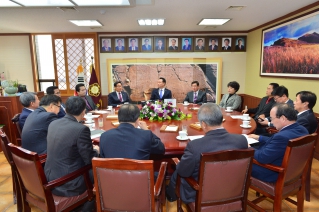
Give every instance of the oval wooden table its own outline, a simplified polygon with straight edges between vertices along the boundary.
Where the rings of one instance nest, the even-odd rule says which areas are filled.
[[[181,141],[176,138],[178,136],[178,132],[161,132],[160,129],[163,125],[174,125],[178,126],[180,131],[183,125],[187,125],[187,130],[188,136],[204,135],[203,130],[194,129],[189,125],[198,122],[197,114],[199,105],[194,105],[184,106],[181,103],[176,105],[186,114],[192,113],[192,117],[179,121],[175,120],[163,121],[162,122],[156,121],[152,121],[144,120],[148,125],[150,130],[159,137],[165,146],[165,155],[169,156],[176,155],[182,155],[185,148],[189,140],[185,141]],[[243,123],[241,119],[235,119],[231,118],[231,115],[241,115],[241,113],[237,111],[230,112],[226,112],[222,109],[224,119],[223,126],[229,133],[240,134],[250,134],[254,132],[256,128],[256,123],[252,118],[250,121],[251,128],[243,128],[239,126]],[[103,114],[104,119],[103,130],[107,130],[117,128],[110,123],[117,120],[106,119],[107,114]],[[99,138],[93,140],[97,145],[99,142]]]

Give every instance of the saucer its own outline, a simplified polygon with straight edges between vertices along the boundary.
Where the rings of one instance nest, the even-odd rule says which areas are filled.
[[[86,124],[91,124],[95,122],[91,120],[92,121],[85,121]]]
[[[183,141],[188,140],[188,137],[182,138],[179,136],[177,136],[176,139],[178,140],[182,140]]]
[[[251,125],[249,125],[245,127],[241,124],[240,127],[245,128],[251,128]]]
[[[233,110],[225,110],[225,112],[233,112]]]
[[[248,117],[248,119],[241,118],[242,120],[247,121],[251,120],[251,117]]]
[[[85,115],[84,118],[87,119],[92,119],[97,118],[101,115],[95,115],[89,116]]]

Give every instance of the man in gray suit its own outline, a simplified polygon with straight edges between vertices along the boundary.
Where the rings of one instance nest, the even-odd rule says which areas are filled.
[[[172,176],[169,184],[166,190],[167,197],[169,201],[176,201],[176,196],[175,192],[177,173],[183,177],[192,177],[197,180],[200,162],[201,153],[214,152],[225,150],[240,149],[248,149],[248,144],[247,139],[243,135],[233,134],[229,134],[222,126],[223,115],[219,106],[213,103],[209,103],[201,106],[198,112],[198,119],[202,128],[206,135],[202,138],[194,140],[189,142],[186,147],[183,155]],[[180,191],[182,201],[186,203],[190,203],[195,201],[196,191],[192,189],[184,179],[182,179]]]
[[[80,83],[76,85],[75,89],[79,97],[80,97],[85,101],[86,105],[86,112],[93,111],[91,110],[96,110],[97,108],[90,95],[89,97],[87,94],[87,89],[86,89],[84,84],[82,83]]]
[[[48,181],[51,181],[71,173],[91,163],[93,157],[97,157],[99,153],[99,147],[92,145],[90,129],[86,126],[80,123],[85,115],[86,102],[81,98],[76,96],[72,96],[66,102],[66,115],[62,118],[55,121],[50,124],[47,137],[48,144],[47,151],[47,158],[45,166],[45,173]],[[53,189],[52,191],[53,195],[70,197],[71,196],[77,196],[83,193],[86,189],[84,179],[82,176]],[[94,210],[95,200],[90,201],[92,202],[86,202],[81,211],[90,211]],[[91,171],[89,175],[93,184],[93,176]]]
[[[187,93],[186,97],[185,97],[184,101],[186,101],[190,103],[200,104],[208,102],[207,101],[206,92],[199,90],[199,83],[198,81],[194,81],[191,83],[192,89],[192,91]]]

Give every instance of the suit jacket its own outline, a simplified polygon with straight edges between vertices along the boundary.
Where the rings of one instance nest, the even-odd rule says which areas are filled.
[[[223,45],[222,50],[232,51],[231,50],[231,46],[228,46],[226,50],[226,47],[224,46]]]
[[[159,89],[157,88],[158,89],[153,89],[153,91],[152,91],[150,100],[159,100],[170,99],[172,98],[172,94],[170,90],[165,88],[164,95],[163,93],[162,98],[160,98],[159,93]]]
[[[238,46],[240,45],[236,45],[235,48],[237,50],[243,50],[244,49],[244,45]]]
[[[93,101],[93,99],[91,98],[92,97],[87,95],[84,97],[81,98],[85,98],[90,106],[90,109],[86,104],[86,112],[87,112],[97,109],[97,107]]]
[[[62,102],[61,105],[59,113],[57,114],[58,118],[61,118],[65,116],[66,115],[65,106]]]
[[[268,101],[268,96],[266,96],[262,98],[259,104],[256,108],[252,108],[248,109],[247,113],[252,113],[256,114],[252,117],[255,119],[256,119],[260,116],[258,115],[264,114],[266,118],[270,116],[270,111],[273,106],[275,103],[274,99],[273,98],[266,104],[267,99]]]
[[[307,129],[309,134],[311,134],[315,132],[317,128],[318,123],[317,122],[316,118],[312,110],[307,110],[309,111],[304,112],[301,114],[297,116],[297,120],[296,122],[303,126]]]
[[[142,45],[142,50],[148,51],[152,50],[152,46],[151,45],[145,46],[147,45]]]
[[[47,180],[50,181],[66,175],[77,170],[86,165],[91,164],[92,157],[97,157],[98,153],[94,150],[92,145],[90,129],[86,126],[80,123],[71,115],[67,114],[66,116],[51,123],[50,127],[49,125],[47,140],[48,138],[47,158],[44,169]],[[74,196],[82,194],[86,188],[83,177],[81,176],[62,185],[53,189],[52,193],[59,196]]]
[[[159,46],[156,46],[156,50],[161,50],[165,50],[164,46],[162,44],[161,49],[159,49]]]
[[[111,51],[111,48],[109,47],[104,47],[103,45],[102,50],[103,51]]]
[[[135,50],[134,51],[139,51],[138,50],[138,47],[136,46],[135,45]],[[129,51],[133,51],[132,49],[133,49],[130,45],[129,50]]]
[[[173,46],[169,46],[169,50],[178,50],[178,46],[174,46],[173,48]]]
[[[205,47],[203,46],[201,46],[201,49],[199,48],[200,47],[196,45],[195,50],[200,50],[201,50],[204,51]]]
[[[189,46],[184,45],[182,49],[183,50],[191,50],[191,45],[187,45]]]
[[[229,98],[229,94],[224,94],[221,101],[219,105],[224,108],[228,107],[232,107],[232,110],[234,110],[238,109],[241,105],[241,97],[235,93],[236,94],[234,94],[230,97]]]
[[[122,104],[126,102],[130,102],[130,99],[127,93],[122,91],[121,93],[122,95],[123,102],[120,101],[117,95],[117,92],[114,91],[114,92],[109,93],[108,98],[108,106],[111,106],[116,107],[118,105]]]
[[[19,125],[22,132],[22,130],[26,120],[30,113],[34,112],[26,108],[23,108],[21,113],[19,117]]]
[[[202,138],[191,141],[187,144],[179,164],[177,165],[176,170],[181,177],[188,177],[192,176],[196,181],[198,178],[198,174],[200,162],[200,157],[201,153],[214,152],[225,150],[240,149],[248,149],[248,144],[246,138],[242,135],[233,134],[229,134],[225,129],[221,128],[207,132],[205,136]],[[194,202],[196,195],[196,191],[192,189],[186,181],[182,178],[181,189],[180,188],[181,195],[181,199],[186,203]]]
[[[123,45],[121,48],[121,50],[120,50],[118,46],[116,46],[115,49],[117,51],[123,51],[125,50],[125,47]]]
[[[306,128],[302,126],[297,123],[294,123],[284,128],[280,131],[274,134],[270,137],[264,136],[259,136],[259,147],[255,150],[254,157],[258,162],[265,164],[272,164],[278,166],[282,164],[283,157],[289,140],[303,136],[309,134]],[[256,178],[266,182],[276,182],[278,177],[278,173],[264,168],[257,165],[253,164],[252,173],[251,175]]]
[[[100,156],[104,158],[125,158],[141,160],[148,160],[151,154],[162,154],[166,151],[164,145],[158,137],[149,130],[145,130],[136,128],[130,123],[121,123],[118,128],[109,130],[103,133],[100,138]]]
[[[196,103],[197,104],[207,103],[207,101],[206,92],[204,92],[200,90],[198,90],[198,93]],[[194,97],[194,92],[192,91],[190,92],[188,92],[184,100],[185,101],[190,102],[188,103],[193,103]]]
[[[47,152],[47,138],[48,128],[51,122],[57,119],[57,115],[53,113],[49,112],[48,112],[42,107],[38,107],[40,108],[35,109],[28,117],[25,122],[22,132],[22,147],[26,149],[31,151],[36,152],[39,154],[43,154]]]
[[[214,45],[214,47],[211,46],[213,45],[209,45],[209,50],[218,50],[218,45]]]

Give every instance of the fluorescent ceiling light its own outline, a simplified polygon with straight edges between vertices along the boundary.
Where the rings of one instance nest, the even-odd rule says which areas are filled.
[[[222,25],[229,21],[231,19],[202,19],[198,25]]]
[[[27,6],[35,6],[33,7],[42,6],[76,6],[73,4],[68,0],[40,0],[42,1],[36,0],[13,0],[16,2],[22,5]]]
[[[15,3],[8,0],[1,0],[0,3],[0,7],[21,7],[21,5]]]
[[[142,26],[147,25],[155,25],[153,26],[158,25],[164,25],[164,19],[151,19],[153,20],[149,19],[139,19],[138,22],[138,24]]]
[[[72,0],[72,2],[73,2],[79,6],[130,6],[130,4],[129,0]]]
[[[69,20],[69,21],[78,26],[104,26],[96,20]]]

